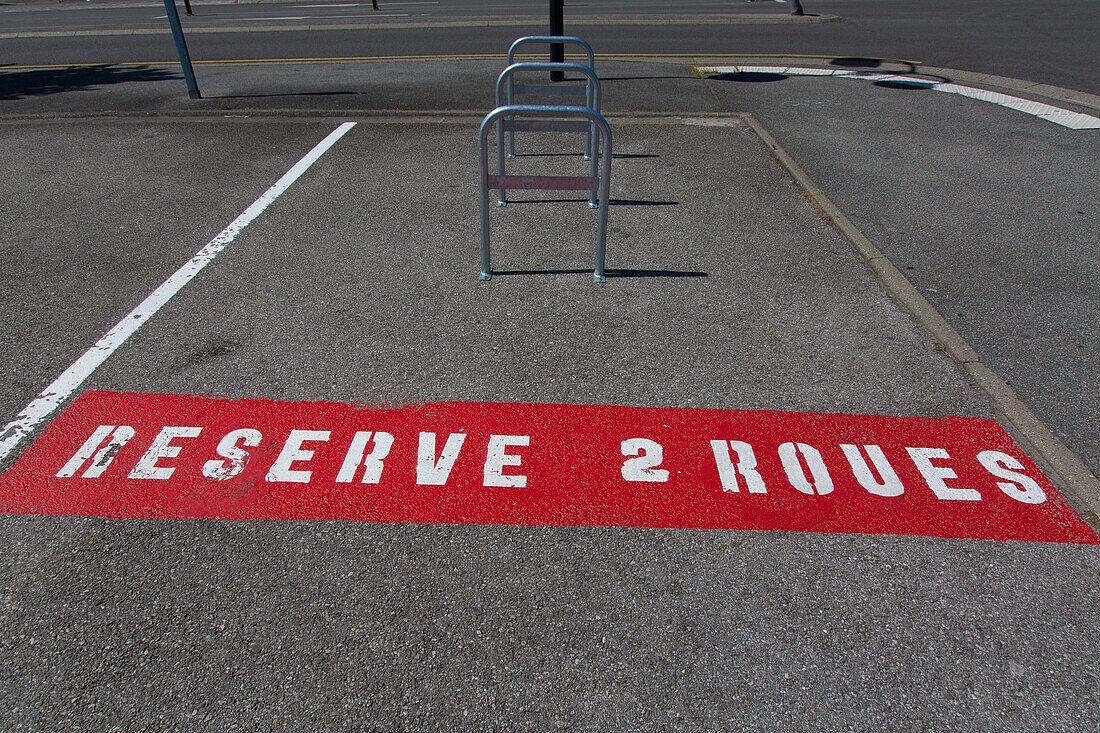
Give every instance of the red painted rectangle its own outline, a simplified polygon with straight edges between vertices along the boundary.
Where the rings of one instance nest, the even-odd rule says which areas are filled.
[[[995,421],[970,418],[930,418],[544,404],[430,403],[396,408],[89,391],[73,403],[0,479],[0,512],[21,514],[82,515],[119,518],[324,519],[399,522],[712,528],[901,534],[1097,544],[1097,537]]]

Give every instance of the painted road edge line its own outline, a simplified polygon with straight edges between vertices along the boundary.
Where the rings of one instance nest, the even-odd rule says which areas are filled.
[[[1100,118],[1011,95],[948,82],[917,78],[902,74],[805,67],[735,65],[731,66],[700,66],[695,69],[701,74],[730,73],[760,73],[802,76],[834,77],[893,83],[958,95],[1016,110],[1074,130],[1100,129]]]
[[[66,399],[120,346],[225,248],[247,226],[261,214],[330,148],[357,123],[345,121],[315,146],[244,211],[80,357],[37,397],[11,422],[0,433],[0,461],[4,460],[17,444]]]
[[[944,347],[944,352],[964,370],[1016,431],[1029,453],[1040,458],[1045,465],[1061,479],[1061,483],[1087,511],[1092,525],[1100,524],[1100,480],[1035,414],[1003,378],[981,361],[978,354],[890,260],[858,229],[756,118],[749,113],[742,113],[741,117],[773,155],[787,170],[809,198],[853,245],[891,297],[901,306]]]

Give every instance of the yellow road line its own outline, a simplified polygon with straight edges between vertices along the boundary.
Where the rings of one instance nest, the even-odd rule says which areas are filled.
[[[366,62],[456,60],[491,60],[503,58],[503,54],[444,54],[438,55],[355,56],[345,57],[323,57],[193,60],[194,65],[220,65]],[[710,58],[796,58],[830,60],[846,56],[807,54],[687,53],[598,53],[595,58],[608,60],[618,58],[680,58],[687,59]],[[87,68],[101,66],[128,67],[141,66],[178,66],[178,61],[156,61],[132,62],[104,62],[0,66],[0,72],[70,68]],[[883,63],[898,63],[920,65],[920,61],[897,59],[869,58],[865,60]],[[523,54],[521,58],[539,58],[534,54]],[[582,54],[567,54],[568,57],[582,57]]]

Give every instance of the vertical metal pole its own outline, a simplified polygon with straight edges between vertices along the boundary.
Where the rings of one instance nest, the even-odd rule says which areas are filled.
[[[506,99],[505,104],[510,106],[514,104],[514,75],[509,75],[507,86]],[[514,136],[514,132],[510,131],[508,134],[508,151],[507,158],[516,158]]]
[[[596,177],[597,173],[598,157],[598,141],[594,141],[594,150],[589,162],[590,170],[590,177]],[[603,203],[598,199],[596,190],[590,190],[588,206],[592,209],[598,208]]]
[[[164,4],[185,79],[187,85],[189,98],[196,99],[201,98],[201,94],[198,88],[185,40],[178,13],[174,0],[164,0]]]
[[[597,168],[600,144],[595,135],[596,121],[590,118],[589,130],[588,134],[592,135],[592,142],[590,152],[590,176],[594,178],[597,174]],[[586,98],[590,98],[589,108],[598,111],[601,103],[601,88],[597,81],[589,77]],[[602,205],[602,201],[598,200],[596,191],[592,190],[590,194],[588,208],[596,208]],[[604,155],[608,154],[605,149]]]
[[[564,0],[549,0],[549,36],[564,36],[564,15],[563,10]],[[564,63],[564,43],[551,43],[549,60],[553,63]],[[558,71],[550,71],[550,81],[565,81],[564,72]]]
[[[595,133],[596,123],[590,121],[589,131],[586,133],[585,146],[585,151],[583,156],[585,160],[591,160],[595,154]],[[595,110],[595,104],[593,96],[593,83],[590,77],[586,79],[586,106]],[[594,169],[592,175],[595,175]]]
[[[603,155],[602,174],[600,180],[600,192],[597,248],[594,275],[595,282],[605,282],[605,261],[607,220],[609,205],[610,175],[610,166],[612,155],[612,138],[610,128],[602,129],[603,145]]]
[[[489,242],[488,163],[486,144],[487,130],[484,121],[479,132],[479,177],[480,199],[481,236],[480,247],[481,271],[479,279],[484,281],[491,279],[492,270],[490,261]]]
[[[505,149],[504,142],[503,123],[508,120],[514,118],[507,116],[497,118],[497,175],[502,177],[505,173]],[[507,194],[505,189],[501,188],[498,192],[498,197],[497,206],[502,207],[506,206],[507,200]]]

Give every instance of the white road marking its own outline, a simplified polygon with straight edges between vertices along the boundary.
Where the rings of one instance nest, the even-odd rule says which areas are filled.
[[[0,434],[0,462],[10,453],[22,438],[28,434],[66,399],[120,346],[225,248],[247,226],[262,213],[351,128],[355,126],[355,122],[345,122],[340,125],[302,158],[242,213],[100,339],[26,407]]]
[[[967,97],[1023,112],[1068,128],[1077,130],[1090,129],[1100,129],[1100,118],[1005,94],[967,86],[898,74],[808,67],[755,66],[716,66],[698,68],[699,73],[767,73],[802,76],[823,76],[893,82]]]

